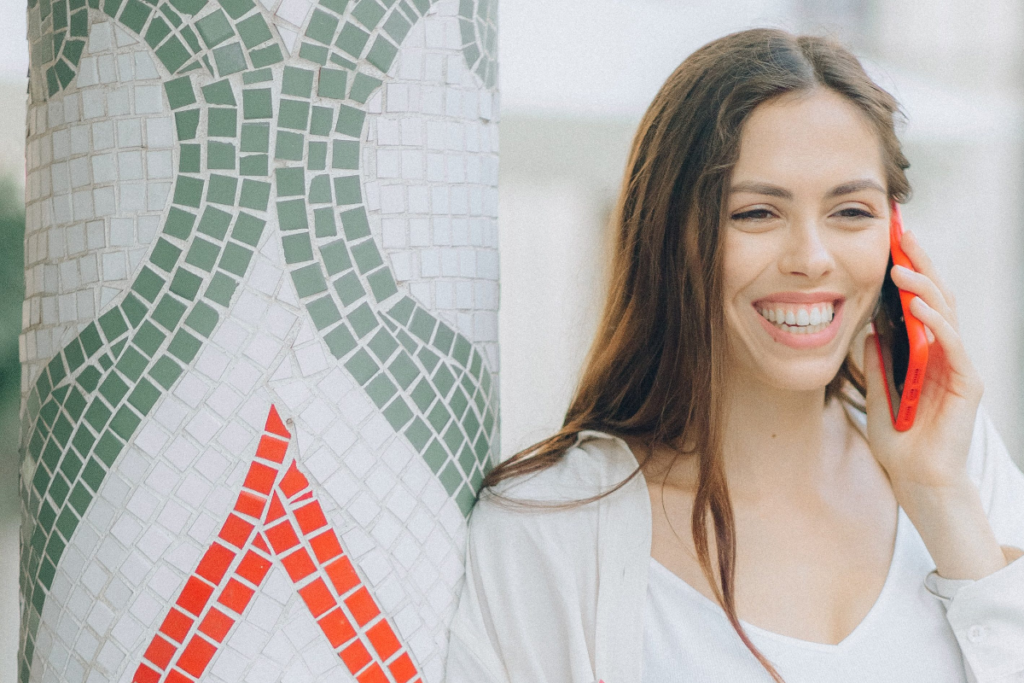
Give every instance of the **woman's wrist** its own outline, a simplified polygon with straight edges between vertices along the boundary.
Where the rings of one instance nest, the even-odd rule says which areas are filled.
[[[948,579],[981,579],[1007,566],[1008,560],[996,538],[983,507],[977,488],[965,475],[961,480],[942,487],[927,487],[918,485],[900,486],[893,483],[897,501],[914,524],[929,550],[939,575]]]

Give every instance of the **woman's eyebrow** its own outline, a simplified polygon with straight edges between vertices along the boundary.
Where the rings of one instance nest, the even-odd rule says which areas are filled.
[[[793,199],[793,193],[784,188],[766,183],[750,182],[742,182],[731,186],[729,190],[732,193],[744,192],[769,196],[785,199]],[[885,190],[878,182],[872,179],[862,179],[840,184],[827,193],[826,198],[832,198],[868,189],[876,190],[885,194]]]
[[[867,189],[873,189],[885,194],[885,189],[876,181],[872,179],[862,179],[839,185],[832,189],[826,196],[830,198],[853,193]]]

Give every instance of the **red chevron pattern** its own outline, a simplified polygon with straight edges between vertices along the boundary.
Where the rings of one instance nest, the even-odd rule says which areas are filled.
[[[274,562],[284,568],[329,643],[359,683],[422,683],[416,666],[340,544],[307,480],[287,452],[291,436],[273,405],[265,429],[235,505],[214,542],[208,548],[154,636],[134,676],[134,683],[191,683],[200,679],[236,621],[240,618]]]

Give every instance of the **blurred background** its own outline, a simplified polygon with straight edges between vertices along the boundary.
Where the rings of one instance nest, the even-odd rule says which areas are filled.
[[[1019,387],[1024,376],[1024,306],[1021,302],[1024,211],[1024,5],[1017,0],[648,0],[502,0],[500,8],[502,105],[500,201],[501,260],[502,452],[506,456],[548,435],[559,426],[594,331],[604,289],[608,213],[614,203],[632,133],[649,101],[672,70],[695,48],[728,32],[761,25],[835,36],[853,48],[876,79],[902,102],[908,119],[902,133],[915,195],[904,211],[906,225],[916,231],[958,298],[963,336],[987,386],[984,402],[1018,463],[1024,461],[1024,404]],[[19,394],[18,337],[21,321],[26,50],[24,0],[0,2],[0,683],[14,680],[17,618],[17,410]]]

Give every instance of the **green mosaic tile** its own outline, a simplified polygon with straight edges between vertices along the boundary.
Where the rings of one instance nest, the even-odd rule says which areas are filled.
[[[278,131],[275,147],[275,159],[290,160],[298,161],[302,159],[304,144],[304,137],[302,134],[285,131]]]
[[[201,301],[196,303],[195,306],[186,319],[184,323],[204,337],[209,337],[219,320],[219,316],[215,310]]]
[[[417,308],[409,326],[410,331],[425,342],[429,341],[436,322],[434,318],[421,308]]]
[[[72,387],[69,395],[64,404],[65,409],[72,419],[77,421],[81,416],[87,404],[83,394],[76,387]]]
[[[202,198],[204,183],[203,179],[184,176],[179,176],[175,187],[173,199],[174,203],[195,208],[199,208]]]
[[[246,48],[250,49],[267,41],[272,39],[272,35],[266,23],[261,14],[257,13],[239,22],[236,26],[237,30]]]
[[[290,200],[277,202],[277,211],[279,220],[279,224],[282,230],[308,230],[308,221],[305,204],[305,201],[301,199]]]
[[[464,517],[468,517],[472,510],[476,502],[476,495],[472,489],[467,485],[463,485],[456,495],[455,498],[459,508]]]
[[[143,319],[146,315],[148,311],[147,307],[136,297],[130,293],[126,295],[121,307],[131,326],[136,327]]]
[[[105,426],[111,415],[110,409],[104,404],[100,400],[96,399],[89,406],[85,413],[84,418],[87,423],[92,426],[95,431],[99,432]]]
[[[56,520],[57,513],[47,500],[43,500],[38,514],[37,515],[38,526],[47,533],[51,530]]]
[[[322,330],[336,323],[341,319],[341,315],[330,296],[325,296],[320,299],[311,302],[307,304],[307,310],[317,329]]]
[[[179,171],[183,173],[199,173],[201,169],[201,147],[197,144],[181,144],[179,147]]]
[[[225,79],[203,87],[202,89],[204,98],[207,103],[213,105],[223,105],[235,107],[237,104],[229,81]]]
[[[102,369],[105,371],[109,370],[113,364],[113,360],[108,354],[104,354],[99,356],[98,360]],[[121,347],[121,344],[116,344],[112,347],[112,351],[116,354],[118,349]]]
[[[310,105],[308,101],[282,99],[279,106],[278,125],[285,128],[305,131],[308,126]]]
[[[358,20],[367,28],[371,30],[375,28],[385,14],[384,8],[374,0],[360,0],[352,10],[352,15]]]
[[[367,60],[383,72],[387,72],[391,66],[398,52],[398,48],[383,36],[378,36],[375,40],[367,56]],[[353,99],[360,99],[353,95]]]
[[[468,360],[471,346],[467,339],[461,335],[456,335],[456,341],[452,353],[452,357],[461,365],[465,366]]]
[[[436,398],[436,393],[426,378],[423,377],[411,393],[412,398],[421,411],[426,411]]]
[[[364,104],[369,97],[381,84],[381,80],[367,75],[360,72],[356,74],[348,98]]]
[[[361,194],[360,179],[358,175],[338,177],[333,178],[335,199],[336,204],[341,206],[346,205],[357,204],[362,201]]]
[[[223,108],[211,107],[208,112],[208,135],[215,137],[235,137],[237,133],[237,108]]]
[[[183,25],[179,30],[181,35],[193,53],[197,53],[201,51],[201,47],[199,38],[189,25]],[[212,73],[212,70],[209,66],[209,60],[204,57],[207,65],[207,71]],[[194,61],[192,68],[194,68],[198,65]]]
[[[332,354],[336,358],[341,359],[356,347],[357,343],[351,333],[345,325],[341,324],[333,329],[324,336],[324,340]]]
[[[273,80],[273,72],[268,68],[263,68],[245,72],[242,77],[244,84],[252,84],[256,83],[269,82]]]
[[[358,278],[354,272],[349,272],[334,282],[335,289],[344,305],[348,306],[363,298],[365,292]]]
[[[225,307],[229,306],[230,302],[238,283],[228,276],[223,273],[218,272],[214,276],[205,293],[206,298]]]
[[[352,247],[352,255],[360,272],[364,274],[380,266],[383,262],[374,240],[368,239],[357,244]]]
[[[338,18],[320,10],[316,9],[309,21],[305,35],[313,40],[325,44],[330,44],[336,30],[339,22]]]
[[[119,436],[126,440],[130,439],[141,422],[141,418],[128,406],[124,404],[117,412],[111,420],[110,425],[110,429]]]
[[[260,152],[265,153],[269,151],[269,124],[263,123],[244,123],[242,126],[240,148],[241,152]]]
[[[211,141],[208,144],[207,160],[208,158],[208,168],[219,170],[233,170],[236,164],[235,145],[230,143]]]
[[[90,392],[95,390],[95,389],[102,374],[94,366],[90,366],[81,372],[78,378],[79,385]]]
[[[319,208],[314,210],[314,228],[315,236],[319,238],[336,236],[337,232],[333,214],[333,209],[329,207],[324,208]]]
[[[448,456],[443,447],[438,440],[433,439],[424,452],[424,460],[435,474],[437,474],[446,461]]]
[[[397,388],[385,374],[382,373],[377,375],[364,387],[367,394],[378,408],[382,408],[390,399],[397,392]]]
[[[165,295],[155,309],[152,315],[152,319],[170,332],[173,332],[180,321],[186,310],[186,306],[175,298],[169,295]]]
[[[207,0],[169,0],[173,7],[186,14],[192,15],[198,13],[207,4]]]
[[[242,71],[247,68],[247,65],[244,52],[240,43],[236,42],[213,49],[213,54],[219,75],[224,76]]]
[[[374,336],[368,344],[371,351],[382,361],[386,361],[398,347],[398,343],[390,333],[382,327]]]
[[[118,370],[133,382],[137,381],[148,365],[148,359],[140,352],[132,346],[128,346],[115,366]]]
[[[480,423],[473,410],[468,410],[463,419],[463,426],[466,433],[471,439],[475,438],[480,427]]]
[[[277,168],[275,171],[277,186],[277,194],[282,197],[291,196],[301,196],[305,194],[305,173],[303,168],[299,167],[297,168]]]
[[[332,276],[344,271],[348,270],[352,267],[352,263],[349,257],[348,251],[344,240],[337,240],[320,248],[320,254],[326,267],[328,275]]]
[[[184,363],[190,363],[198,352],[201,346],[201,342],[185,330],[179,330],[175,335],[168,347],[168,352],[180,360]]]
[[[164,239],[160,237],[150,256],[150,262],[168,273],[174,268],[181,253],[181,249],[173,245]]]
[[[166,335],[147,320],[142,324],[132,341],[146,354],[152,358],[165,339]],[[195,278],[198,282],[199,278],[185,271],[179,271],[178,275],[186,275]],[[190,286],[188,289],[192,292],[192,296],[188,296],[189,299],[193,298],[195,292]],[[174,291],[174,282],[172,282],[172,291]],[[183,295],[182,291],[177,291],[178,294]],[[179,278],[175,276],[175,282]],[[195,288],[198,289],[198,283]]]
[[[243,92],[243,117],[248,120],[253,119],[270,119],[273,115],[271,89],[245,89]]]
[[[114,308],[99,317],[99,324],[105,338],[110,342],[115,340],[128,331],[128,326],[118,308]]]
[[[432,341],[433,346],[443,353],[448,354],[455,337],[454,331],[443,323],[439,323]]]
[[[345,364],[346,368],[357,382],[361,385],[365,385],[378,371],[379,367],[364,349],[359,349]]]
[[[84,353],[82,349],[80,341],[76,338],[67,345],[63,351],[69,367],[70,371],[74,371],[84,363],[85,359]]]
[[[190,140],[195,138],[197,133],[200,118],[198,109],[193,109],[189,110],[181,111],[175,113],[175,121],[178,140]]]
[[[440,390],[442,397],[446,397],[452,386],[454,386],[455,379],[445,363],[441,363],[437,369],[433,376],[434,386]]]
[[[192,86],[190,77],[185,76],[174,79],[165,82],[164,86],[171,109],[176,109],[196,103],[196,98]]]
[[[58,384],[66,375],[66,373],[62,357],[57,354],[49,363],[47,367],[50,373],[51,379],[54,385]]]
[[[219,0],[220,4],[227,12],[232,19],[237,19],[255,7],[253,0]]]
[[[349,59],[342,57],[338,52],[331,52],[329,55],[329,61],[332,63],[347,69],[355,70],[357,64]]]
[[[138,0],[128,0],[120,16],[120,20],[122,24],[137,34],[141,34],[142,30],[152,11],[153,10]]]
[[[170,73],[174,73],[189,60],[190,55],[189,51],[176,36],[173,35],[165,41],[162,46],[156,49],[156,55],[161,62]]]
[[[319,264],[314,263],[291,272],[291,276],[295,285],[298,295],[303,298],[309,297],[327,291],[327,286]]]
[[[92,501],[92,495],[83,483],[79,482],[75,486],[70,495],[69,502],[72,508],[81,515],[83,515]]]
[[[308,234],[298,234],[296,235],[287,235],[282,238],[282,244],[285,256],[286,263],[290,264],[306,262],[313,260],[312,245]]]
[[[327,142],[310,141],[309,146],[307,160],[307,167],[311,170],[326,170]]]
[[[164,231],[165,233],[183,240],[188,238],[190,234],[196,218],[194,214],[184,211],[177,207],[171,207],[164,224]]]
[[[288,66],[284,68],[282,83],[282,94],[285,95],[303,98],[308,98],[312,91],[314,72],[310,70]]]
[[[242,212],[239,216],[232,231],[232,238],[236,240],[250,245],[254,247],[258,245],[261,236],[266,223],[265,221],[249,214]]]
[[[480,376],[480,371],[482,367],[482,359],[478,351],[474,350],[472,355],[472,359],[471,364],[469,369],[472,374],[475,378],[479,380]]]
[[[346,237],[350,240],[356,240],[370,235],[370,229],[368,220],[364,208],[361,207],[342,212],[340,215]]]
[[[263,211],[267,209],[271,187],[270,183],[266,182],[244,179],[242,185],[242,189],[240,194],[239,203],[239,207]]]
[[[239,161],[239,173],[243,176],[251,176],[266,177],[269,172],[269,156],[265,154],[245,155]]]
[[[313,43],[303,42],[300,48],[299,54],[300,58],[322,65],[326,64],[328,57],[328,48],[312,44]]]
[[[423,421],[416,417],[406,429],[404,433],[407,438],[417,451],[422,453],[431,438],[431,431]]]
[[[234,205],[237,186],[237,178],[229,176],[217,175],[215,174],[210,176],[209,188],[207,194],[207,201],[210,202],[225,205]]]
[[[337,69],[321,68],[319,74],[317,94],[322,97],[341,100],[345,98],[347,83],[347,72],[343,70]]]
[[[68,60],[73,66],[77,66],[78,64],[85,45],[84,41],[78,40],[69,40],[64,46],[63,55],[64,59]],[[152,24],[150,29],[154,28]]]
[[[232,36],[233,32],[230,24],[224,13],[220,10],[217,10],[212,13],[195,22],[195,26],[207,47],[212,48],[220,44]]]
[[[165,389],[169,390],[182,372],[182,368],[173,360],[166,355],[159,358],[149,372],[149,376]]]
[[[467,443],[462,446],[458,456],[458,463],[464,474],[469,477],[473,471],[476,459],[471,447],[470,444]]]
[[[343,27],[341,32],[335,44],[340,49],[356,58],[360,56],[369,38],[369,34],[351,23],[346,23]]]
[[[376,317],[368,305],[364,303],[357,308],[348,315],[348,322],[357,336],[361,338],[374,330],[378,325]]]
[[[332,149],[332,167],[335,169],[344,169],[355,170],[359,168],[359,143],[355,141],[339,140],[335,140]]]
[[[397,286],[389,268],[383,267],[367,276],[367,280],[375,299],[379,302],[383,301],[398,292]]]
[[[321,5],[339,14],[344,14],[346,8],[348,4],[348,0],[320,0]]]
[[[220,261],[219,266],[223,270],[241,277],[245,275],[253,254],[251,250],[233,243],[230,243],[225,246],[223,254]]]
[[[383,30],[396,42],[400,44],[405,38],[411,28],[411,23],[398,12],[392,12],[384,24]]]
[[[313,177],[310,183],[308,194],[308,199],[311,204],[329,204],[333,203],[329,176],[325,174]]]
[[[98,461],[94,458],[90,458],[86,463],[82,473],[82,481],[91,488],[94,493],[97,491],[105,475],[105,471]]]
[[[464,438],[456,422],[452,422],[447,429],[442,438],[451,453],[456,454],[464,443]]]
[[[186,257],[186,263],[187,263],[208,272],[212,270],[213,266],[220,251],[218,246],[210,242],[200,238],[196,238],[193,242]]]
[[[410,318],[416,306],[410,297],[405,297],[394,305],[388,312],[391,317],[403,325],[407,325]]]
[[[450,462],[438,476],[439,479],[447,492],[450,496],[454,495],[462,481],[462,478],[454,462]]]
[[[150,382],[143,377],[136,385],[128,399],[128,403],[138,410],[142,415],[147,415],[160,397],[162,392]]]
[[[201,233],[211,236],[218,240],[222,240],[226,234],[231,222],[232,216],[227,212],[211,206],[207,206],[199,222],[197,230]]]
[[[325,136],[330,136],[333,121],[333,113],[330,108],[318,106],[313,106],[311,112],[309,131],[312,135]]]
[[[284,61],[283,55],[279,46],[274,43],[266,47],[253,50],[249,53],[250,59],[255,68],[270,66]]]

